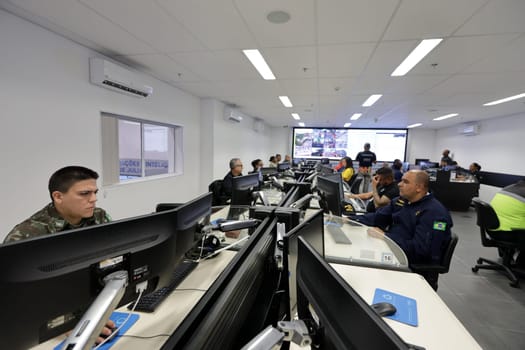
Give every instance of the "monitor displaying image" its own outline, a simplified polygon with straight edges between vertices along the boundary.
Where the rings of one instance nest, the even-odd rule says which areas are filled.
[[[338,128],[294,128],[292,146],[293,158],[328,158],[333,160],[348,156],[354,160],[358,152],[363,151],[363,147],[365,143],[370,143],[371,147],[371,151],[375,153],[378,161],[392,161],[395,159],[405,160],[408,133],[407,129],[360,129]]]

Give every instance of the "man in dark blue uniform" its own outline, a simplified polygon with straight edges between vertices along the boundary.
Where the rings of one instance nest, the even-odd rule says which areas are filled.
[[[371,235],[388,237],[398,244],[407,256],[409,264],[424,263],[440,263],[443,254],[451,238],[452,220],[447,209],[428,192],[429,179],[426,172],[418,170],[413,170],[404,174],[399,185],[400,197],[395,198],[385,207],[378,209],[376,213],[372,213],[357,217],[358,221],[370,226],[376,226],[368,231]],[[433,288],[437,289],[438,273],[424,273],[423,276]]]
[[[375,164],[377,160],[376,161],[376,156],[374,152],[370,151],[370,143],[365,143],[364,146],[364,150],[358,153],[355,160],[359,162],[359,167],[362,168],[366,168],[368,171],[368,168],[372,167],[372,164]]]

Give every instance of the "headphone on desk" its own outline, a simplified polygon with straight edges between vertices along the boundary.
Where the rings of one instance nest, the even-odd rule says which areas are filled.
[[[211,234],[204,234],[202,238],[195,242],[193,248],[189,250],[186,254],[186,258],[193,260],[198,260],[213,254],[221,245],[220,239],[216,236]]]

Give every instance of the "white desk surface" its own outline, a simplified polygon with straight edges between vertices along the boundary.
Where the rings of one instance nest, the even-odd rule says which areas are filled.
[[[330,264],[343,278],[368,304],[372,304],[375,289],[380,288],[415,299],[417,302],[418,326],[415,327],[386,318],[382,319],[406,342],[423,347],[427,350],[436,349],[482,349],[479,345],[443,301],[420,275],[412,273],[339,264]]]
[[[161,335],[153,338],[144,339],[125,336],[119,339],[111,348],[116,350],[120,349],[133,350],[156,349],[160,348],[194,307],[236,254],[236,252],[228,251],[222,251],[217,257],[210,259],[201,261],[197,267],[192,272],[164,302],[152,313],[137,313],[140,317],[125,334],[146,337]],[[60,336],[31,348],[37,350],[52,349],[66,338],[64,336]],[[126,305],[116,310],[123,312],[129,312]]]

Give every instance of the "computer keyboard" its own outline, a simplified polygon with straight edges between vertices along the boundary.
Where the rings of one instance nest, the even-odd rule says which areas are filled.
[[[336,224],[329,223],[324,226],[331,235],[335,242],[339,244],[352,244],[352,242],[351,241],[337,224]]]
[[[199,264],[196,262],[188,260],[183,260],[176,268],[173,273],[172,278],[167,286],[161,288],[149,294],[142,296],[135,309],[135,311],[150,312],[154,312],[157,306],[161,304],[177,287],[186,277]],[[133,302],[128,305],[128,309],[132,309],[135,302]]]

